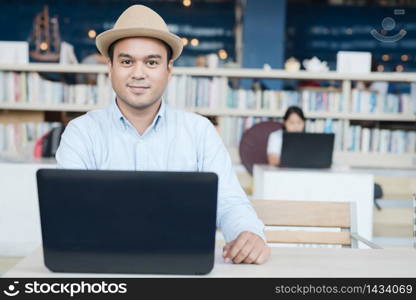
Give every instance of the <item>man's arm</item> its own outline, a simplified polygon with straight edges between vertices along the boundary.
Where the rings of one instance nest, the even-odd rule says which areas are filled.
[[[225,238],[228,243],[224,249],[224,257],[236,263],[263,263],[268,257],[267,253],[269,250],[265,242],[265,237],[263,232],[264,226],[263,222],[259,219],[249,200],[242,189],[234,172],[229,154],[213,125],[208,120],[203,137],[202,161],[202,171],[210,172],[214,172],[219,176],[218,198],[217,225],[222,231]]]
[[[71,121],[66,128],[61,138],[60,144],[56,153],[56,159],[58,164],[58,168],[73,169],[95,169],[95,165],[94,161],[92,157],[91,141],[87,133],[83,130],[73,121]]]

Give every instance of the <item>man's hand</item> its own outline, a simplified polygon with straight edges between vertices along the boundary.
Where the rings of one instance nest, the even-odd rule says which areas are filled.
[[[266,262],[269,258],[271,254],[271,250],[259,235],[246,231],[241,233],[240,233],[238,237],[234,240],[226,244],[223,249],[223,256],[226,262],[232,261],[237,264],[241,263],[254,264],[262,264]]]

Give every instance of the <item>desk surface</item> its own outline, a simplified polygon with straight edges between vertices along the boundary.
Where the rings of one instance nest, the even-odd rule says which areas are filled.
[[[272,249],[272,257],[265,265],[236,265],[224,262],[221,256],[221,249],[217,248],[214,269],[207,277],[416,277],[416,250],[410,249],[386,249],[376,250],[341,248],[283,248],[277,247]],[[158,277],[150,275],[97,274],[53,273],[47,270],[43,265],[42,250],[38,249],[33,254],[29,255],[3,276],[8,277]]]

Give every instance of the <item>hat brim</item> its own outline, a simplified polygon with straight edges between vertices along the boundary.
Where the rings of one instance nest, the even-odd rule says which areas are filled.
[[[114,42],[120,39],[132,37],[146,37],[155,38],[163,41],[171,47],[172,51],[172,58],[173,60],[177,59],[180,55],[182,51],[183,47],[183,43],[179,37],[171,33],[159,30],[148,28],[123,28],[119,29],[114,29],[108,30],[100,34],[96,38],[96,45],[101,54],[108,58],[109,57],[108,50],[109,46]]]

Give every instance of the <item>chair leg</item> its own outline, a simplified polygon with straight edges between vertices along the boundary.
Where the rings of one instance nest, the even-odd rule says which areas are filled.
[[[374,204],[376,208],[376,209],[380,211],[382,209],[380,205],[377,200],[378,199],[374,199]]]
[[[377,183],[374,183],[374,204],[377,209],[377,210],[381,210],[381,207],[377,201],[377,199],[379,199],[383,197],[383,190],[381,185]]]

